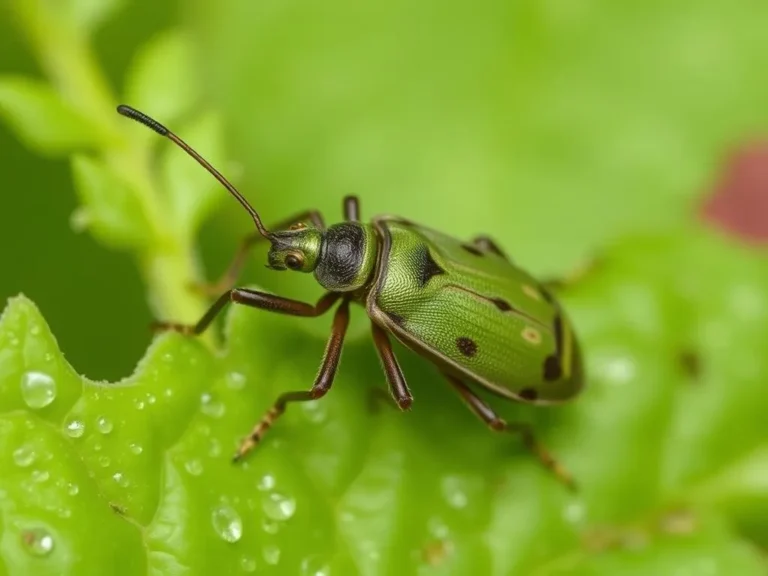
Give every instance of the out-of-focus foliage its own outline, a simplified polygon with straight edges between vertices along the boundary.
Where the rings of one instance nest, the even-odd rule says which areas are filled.
[[[359,193],[365,215],[392,211],[463,236],[487,232],[535,271],[553,271],[597,252],[603,265],[562,297],[583,341],[590,379],[579,401],[557,409],[531,410],[490,399],[506,418],[533,421],[544,442],[575,474],[583,489],[572,497],[509,437],[492,435],[466,410],[428,363],[397,347],[416,400],[411,414],[369,408],[369,390],[386,385],[370,342],[351,337],[333,391],[321,401],[291,408],[244,464],[231,465],[230,453],[279,392],[309,387],[323,349],[329,318],[304,321],[239,308],[229,313],[223,350],[216,354],[202,341],[169,334],[156,339],[132,377],[115,383],[93,382],[65,361],[37,307],[26,297],[12,299],[0,322],[0,574],[207,573],[324,574],[764,574],[767,565],[760,548],[768,543],[768,434],[763,428],[768,270],[765,255],[690,223],[690,204],[707,186],[728,147],[768,124],[768,81],[756,71],[768,65],[768,45],[757,7],[735,3],[578,5],[563,3],[374,3],[363,7],[341,0],[320,4],[228,0],[216,6],[200,2],[185,23],[139,47],[120,82],[126,101],[165,122],[231,177],[226,155],[235,155],[245,168],[244,190],[269,221],[317,205],[334,221],[342,194]],[[0,77],[0,116],[26,146],[48,156],[67,157],[81,204],[73,221],[106,247],[127,251],[136,262],[155,313],[192,321],[205,304],[187,286],[198,277],[193,248],[200,228],[227,197],[199,166],[151,132],[114,114],[118,99],[91,46],[100,26],[107,26],[120,2],[8,0],[17,30],[22,30],[46,78]],[[204,230],[205,252],[222,270],[248,220],[230,199]],[[261,274],[260,284],[310,298],[319,292],[308,277]],[[121,287],[98,278],[117,302]],[[101,334],[94,355],[109,347],[110,334]],[[368,330],[357,308],[358,336]]]

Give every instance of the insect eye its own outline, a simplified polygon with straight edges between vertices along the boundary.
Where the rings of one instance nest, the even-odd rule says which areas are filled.
[[[291,253],[286,256],[284,261],[287,268],[294,270],[298,270],[302,268],[303,262],[303,258],[300,254]]]

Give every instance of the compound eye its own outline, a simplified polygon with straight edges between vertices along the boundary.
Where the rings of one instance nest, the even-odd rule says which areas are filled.
[[[290,253],[286,255],[284,262],[286,267],[292,270],[300,270],[303,265],[303,255],[295,253]]]

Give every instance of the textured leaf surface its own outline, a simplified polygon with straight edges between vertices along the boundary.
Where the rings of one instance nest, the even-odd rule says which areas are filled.
[[[335,387],[325,399],[289,409],[260,446],[241,466],[229,462],[237,443],[281,390],[308,388],[325,343],[294,328],[299,321],[238,308],[228,314],[226,350],[214,357],[201,342],[173,334],[158,337],[131,379],[113,384],[91,382],[78,376],[63,358],[38,311],[26,298],[13,299],[0,321],[0,437],[3,441],[0,570],[21,575],[38,566],[42,573],[96,574],[115,569],[116,556],[131,558],[116,565],[123,573],[194,574],[250,572],[285,574],[603,574],[693,573],[750,575],[765,573],[765,559],[740,533],[768,542],[768,529],[759,519],[768,504],[768,484],[759,481],[760,465],[747,475],[749,460],[768,452],[768,432],[759,424],[766,409],[762,385],[768,372],[763,331],[768,311],[768,268],[764,257],[701,230],[678,236],[635,238],[610,251],[603,267],[563,297],[584,341],[591,378],[585,395],[572,405],[553,410],[533,410],[491,400],[507,418],[532,420],[549,446],[577,476],[583,491],[571,497],[510,438],[492,435],[470,415],[430,367],[402,349],[397,349],[415,395],[414,411],[404,414],[385,406],[370,408],[369,389],[385,385],[371,343],[360,339],[349,343]],[[713,279],[711,269],[727,271]]]

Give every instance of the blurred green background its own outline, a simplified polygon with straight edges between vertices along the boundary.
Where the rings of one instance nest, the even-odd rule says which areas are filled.
[[[764,429],[768,274],[764,254],[698,225],[697,207],[719,182],[734,151],[768,134],[768,3],[747,0],[591,2],[547,1],[307,2],[232,0],[209,2],[3,0],[0,21],[0,144],[4,182],[0,200],[1,298],[24,292],[38,307],[70,363],[85,377],[115,381],[131,373],[152,339],[146,326],[155,315],[193,321],[206,305],[187,289],[192,278],[217,278],[251,224],[240,208],[203,170],[147,130],[114,114],[113,107],[124,99],[168,124],[238,184],[269,223],[313,206],[336,222],[346,193],[361,196],[363,217],[390,212],[463,237],[489,233],[523,266],[540,275],[561,273],[593,256],[608,255],[607,267],[564,299],[582,336],[592,379],[579,402],[549,412],[500,407],[534,422],[586,487],[572,500],[528,459],[514,457],[434,382],[433,369],[408,353],[400,358],[418,401],[412,414],[386,413],[374,419],[362,408],[366,386],[383,385],[362,314],[358,313],[334,394],[304,410],[289,412],[251,467],[232,467],[224,455],[279,391],[306,386],[317,365],[329,319],[309,322],[239,310],[230,315],[232,340],[222,357],[214,357],[197,341],[161,337],[129,386],[93,387],[63,365],[36,311],[24,300],[15,301],[0,332],[0,489],[10,493],[0,521],[7,572],[50,560],[49,569],[90,561],[81,573],[102,573],[122,547],[156,573],[261,569],[289,574],[317,554],[305,574],[389,573],[464,574],[473,569],[506,576],[521,566],[545,574],[660,574],[678,566],[692,574],[758,574],[765,566],[768,440]],[[257,250],[242,281],[309,300],[321,293],[311,278],[265,271]],[[59,388],[57,400],[37,409],[23,397],[18,385],[41,357]],[[65,484],[27,490],[25,475],[49,471],[24,465],[26,441],[51,458],[51,475],[82,486],[75,500]],[[596,553],[579,541],[582,527],[644,522],[639,547],[633,527]],[[268,476],[291,498],[291,514],[256,504]],[[31,522],[43,522],[57,543],[54,554],[20,539]],[[25,93],[8,75],[38,78],[42,83]],[[50,79],[62,101],[41,96]],[[668,507],[683,503],[682,529]],[[96,151],[69,162],[70,149]],[[102,163],[136,188],[99,170]],[[21,117],[37,140],[14,124]],[[270,511],[285,527],[269,524]]]
[[[502,2],[376,2],[363,5],[344,0],[323,3],[231,0],[220,3],[137,1],[124,4],[93,33],[94,54],[119,95],[131,60],[147,40],[172,27],[183,27],[194,38],[195,72],[204,94],[225,115],[228,154],[245,173],[237,180],[270,222],[309,206],[322,208],[331,222],[340,216],[339,199],[348,192],[361,195],[364,214],[394,212],[465,237],[482,231],[497,236],[518,261],[538,272],[560,271],[579,262],[629,230],[666,228],[685,218],[692,200],[707,190],[731,147],[762,132],[768,122],[768,44],[764,31],[768,8],[761,2],[711,0],[704,2]],[[133,263],[127,254],[103,249],[86,234],[73,234],[68,221],[77,203],[66,159],[40,156],[23,145],[0,123],[4,178],[0,230],[5,255],[0,296],[28,293],[41,307],[73,364],[96,378],[116,378],[129,372],[147,343],[150,316]],[[203,256],[212,276],[221,271],[249,221],[229,200],[203,231]],[[6,7],[0,20],[0,71],[40,76],[42,71]],[[299,296],[313,290],[303,279],[265,279],[256,268],[250,278]]]

